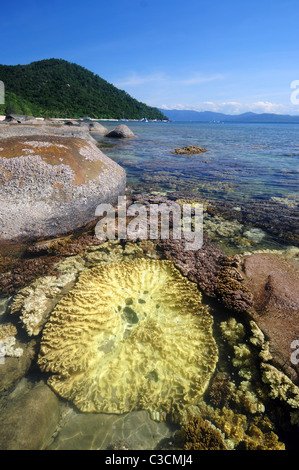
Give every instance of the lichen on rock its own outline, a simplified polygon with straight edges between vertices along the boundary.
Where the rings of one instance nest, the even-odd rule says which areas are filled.
[[[145,259],[101,265],[83,272],[74,288],[58,303],[44,329],[38,361],[41,370],[52,374],[47,383],[60,395],[71,401],[82,411],[89,412],[122,413],[138,409],[148,410],[153,418],[159,421],[165,420],[167,414],[198,401],[205,391],[218,359],[218,352],[212,333],[212,318],[203,304],[197,286],[183,277],[170,261]]]
[[[102,203],[116,204],[118,195],[124,194],[126,182],[125,172],[120,166],[103,154],[97,146],[97,142],[88,134],[81,130],[79,134],[70,132],[65,135],[54,135],[52,131],[46,128],[37,130],[35,126],[26,126],[16,127],[16,133],[11,125],[6,131],[0,133],[0,145],[3,150],[0,157],[0,216],[1,220],[0,239],[14,241],[24,240],[29,241],[65,235],[82,228],[95,219],[95,211],[97,206]],[[58,128],[63,133],[63,128]]]

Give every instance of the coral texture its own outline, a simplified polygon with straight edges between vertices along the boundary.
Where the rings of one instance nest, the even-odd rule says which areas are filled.
[[[195,417],[190,420],[183,428],[184,438],[185,442],[184,447],[185,450],[225,450],[226,448],[222,438],[221,433],[217,429],[213,428],[211,424],[207,421],[199,417]]]
[[[30,285],[20,290],[14,298],[10,306],[10,313],[16,315],[18,314],[29,336],[34,336],[39,335],[51,311],[59,299],[59,295],[67,285],[72,283],[75,279],[75,274],[66,274],[59,277],[49,276],[44,277],[37,280]]]
[[[221,409],[217,408],[215,409],[202,403],[198,412],[202,420],[206,420],[221,433],[223,441],[227,449],[245,450],[285,450],[285,444],[279,440],[273,425],[268,418],[262,415],[254,417],[251,421],[249,416],[234,411],[225,407]]]
[[[1,324],[0,327],[0,364],[4,357],[5,356],[16,357],[20,357],[23,353],[23,349],[15,347],[16,343],[16,339],[17,331],[16,327],[10,323],[5,324]]]
[[[98,266],[83,272],[74,288],[58,303],[44,329],[38,362],[42,370],[53,374],[47,382],[61,396],[73,402],[81,411],[92,412],[122,413],[141,408],[149,411],[154,419],[163,421],[167,414],[188,404],[196,403],[205,391],[217,363],[218,353],[212,333],[212,318],[201,302],[201,295],[196,285],[183,277],[170,261],[164,261],[139,259],[132,261]]]

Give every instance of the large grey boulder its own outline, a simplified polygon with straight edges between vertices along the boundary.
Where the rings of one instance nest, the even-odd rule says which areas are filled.
[[[115,128],[106,134],[106,137],[117,138],[132,138],[136,137],[132,131],[126,125],[122,124],[120,125],[119,125]]]
[[[24,123],[29,124],[38,124],[44,121],[44,119],[42,118],[36,118],[33,116],[22,115],[12,114],[7,114],[4,121],[6,123],[15,123],[22,124]]]
[[[9,125],[0,128],[0,240],[25,241],[39,238],[63,235],[80,228],[95,219],[95,209],[101,203],[117,204],[118,196],[125,193],[126,179],[124,170],[100,151],[91,135],[83,129],[64,126],[35,126]]]
[[[101,124],[97,122],[93,122],[89,124],[89,131],[92,133],[100,134],[104,134],[104,135],[108,133],[108,129]]]

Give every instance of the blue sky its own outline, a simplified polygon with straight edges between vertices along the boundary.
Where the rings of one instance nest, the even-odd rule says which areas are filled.
[[[47,58],[61,58],[82,65],[141,101],[153,106],[175,109],[210,110],[229,113],[237,113],[249,111],[299,114],[299,104],[291,104],[291,82],[299,79],[299,0],[184,0],[119,0],[51,1],[31,0],[15,2],[2,2],[0,9],[2,44],[0,51],[0,63],[9,65],[24,64]]]

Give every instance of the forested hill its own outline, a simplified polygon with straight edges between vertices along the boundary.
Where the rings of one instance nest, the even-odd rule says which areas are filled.
[[[133,98],[124,91],[120,90],[97,75],[81,66],[61,59],[48,59],[24,65],[9,66],[0,64],[0,80],[4,82],[5,88],[5,104],[0,106],[0,114],[18,114],[33,115],[37,117],[61,117],[74,118],[79,117],[129,119],[166,119],[164,114],[156,108],[151,107]]]

